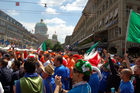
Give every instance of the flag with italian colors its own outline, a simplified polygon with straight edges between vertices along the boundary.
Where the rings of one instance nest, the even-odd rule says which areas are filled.
[[[40,51],[46,51],[46,42],[44,41],[40,46],[37,51],[38,54]]]
[[[135,12],[132,10],[131,10],[129,19],[128,23],[128,27],[127,36],[126,34],[127,41],[135,43],[140,43],[140,14]]]

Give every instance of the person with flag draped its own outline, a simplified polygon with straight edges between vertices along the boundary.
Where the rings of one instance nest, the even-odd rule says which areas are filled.
[[[25,74],[23,78],[19,79],[16,83],[16,93],[45,93],[44,85],[43,80],[37,73],[35,73],[37,59],[36,57],[32,55],[33,56],[28,56],[28,57],[24,65],[24,69],[26,73]]]

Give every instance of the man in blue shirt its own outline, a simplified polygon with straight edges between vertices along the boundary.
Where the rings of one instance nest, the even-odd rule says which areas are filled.
[[[91,93],[98,93],[99,89],[99,82],[100,84],[99,79],[97,72],[94,72],[90,77],[89,81],[88,82],[91,88]]]
[[[130,81],[132,73],[133,72],[129,69],[123,69],[120,74],[120,76],[122,80],[120,86],[119,93],[134,93],[134,87],[131,81]]]
[[[55,67],[54,74],[54,78],[55,76],[55,75],[63,77],[61,79],[63,86],[64,90],[65,89],[67,88],[65,87],[67,83],[67,78],[69,75],[68,76],[66,68],[62,65],[63,61],[63,60],[62,56],[56,56],[54,59],[54,64],[56,68]]]
[[[55,78],[55,82],[56,86],[55,91],[54,93],[60,93],[58,92],[64,93],[62,92],[67,93],[67,92],[70,93],[91,93],[91,88],[89,84],[87,82],[89,79],[92,72],[91,64],[87,61],[84,61],[80,59],[80,61],[79,59],[75,65],[74,69],[73,70],[73,76],[72,81],[73,79],[74,84],[72,89],[68,91],[69,90],[65,90],[60,87],[62,87],[61,82],[61,77],[60,77],[56,75]]]

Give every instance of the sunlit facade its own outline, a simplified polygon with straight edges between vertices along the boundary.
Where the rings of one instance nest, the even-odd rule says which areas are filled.
[[[71,41],[70,43],[73,48],[75,48],[79,50],[85,49],[85,50],[92,46],[95,42],[99,41],[103,42],[98,46],[102,48],[105,47],[109,49],[109,48],[113,48],[117,50],[117,54],[122,55],[124,51],[125,47],[125,39],[127,28],[128,19],[129,15],[130,9],[132,9],[135,11],[140,13],[140,0],[88,0],[88,2],[85,7],[83,11],[83,13],[78,22],[75,28],[71,37]],[[140,45],[139,44],[131,43],[127,43],[127,49],[133,47],[140,47]],[[75,44],[78,43],[77,45]]]
[[[28,30],[24,28],[22,24],[13,18],[11,17],[7,14],[0,10],[0,45],[5,46],[9,44],[15,44],[17,48],[18,47],[23,48],[31,46],[35,47],[38,41],[31,33],[27,31]]]

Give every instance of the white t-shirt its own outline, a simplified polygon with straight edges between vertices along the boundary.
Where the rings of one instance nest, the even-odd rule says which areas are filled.
[[[0,81],[0,93],[4,93],[4,90],[2,85]]]
[[[8,62],[7,68],[11,68],[12,64],[14,61],[14,59],[12,59],[9,61]]]

